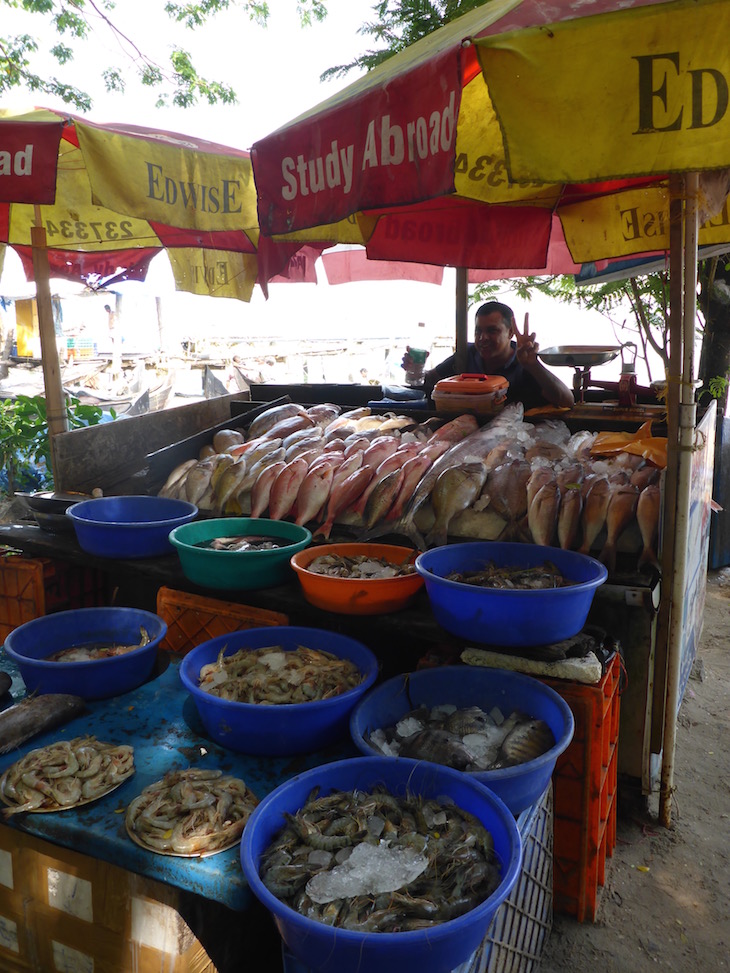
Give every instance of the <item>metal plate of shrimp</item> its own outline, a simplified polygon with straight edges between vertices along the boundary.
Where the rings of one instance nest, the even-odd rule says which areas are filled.
[[[6,806],[2,813],[6,818],[17,813],[48,813],[72,809],[98,800],[117,788],[135,772],[133,746],[103,743],[91,735],[57,742],[31,751],[8,768],[0,779],[0,798]]]
[[[148,786],[128,806],[125,821],[127,833],[136,844],[148,851],[175,857],[203,858],[223,852],[239,843],[247,820],[259,801],[242,779],[223,775],[222,771],[197,768],[170,771],[161,779]]]

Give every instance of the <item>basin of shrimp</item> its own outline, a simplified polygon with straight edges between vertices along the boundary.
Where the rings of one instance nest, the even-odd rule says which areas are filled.
[[[180,678],[193,700],[205,732],[217,743],[231,750],[253,754],[283,755],[315,751],[347,735],[350,712],[376,679],[378,667],[376,658],[366,646],[351,638],[325,630],[296,626],[270,626],[230,633],[202,643],[184,657],[180,669]]]
[[[377,757],[361,757],[322,765],[291,778],[262,799],[246,825],[241,846],[242,869],[252,891],[272,915],[288,949],[305,967],[328,973],[357,970],[367,973],[400,973],[404,970],[441,973],[463,964],[480,944],[495,912],[509,894],[520,872],[521,840],[514,816],[494,794],[466,775],[431,762]]]

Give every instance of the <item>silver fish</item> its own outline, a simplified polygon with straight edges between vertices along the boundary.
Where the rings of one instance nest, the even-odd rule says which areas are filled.
[[[86,705],[82,697],[66,694],[46,694],[27,698],[0,713],[0,753],[5,754],[20,746],[26,741],[43,732],[64,724],[84,711]]]
[[[183,484],[188,472],[197,464],[198,460],[194,459],[188,459],[174,468],[168,476],[163,486],[158,493],[159,496],[175,498],[179,496],[178,492]]]
[[[248,428],[246,438],[249,440],[257,438],[269,431],[274,425],[283,419],[298,415],[300,415],[305,412],[302,406],[294,403],[286,403],[271,408],[262,413],[253,420]]]
[[[436,518],[433,526],[425,538],[426,543],[429,547],[446,545],[449,525],[455,516],[468,508],[480,494],[486,478],[486,471],[483,462],[474,461],[450,467],[443,471],[436,480],[431,495],[431,501]]]

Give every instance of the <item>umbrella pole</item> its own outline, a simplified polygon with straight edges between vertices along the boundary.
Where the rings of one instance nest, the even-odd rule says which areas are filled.
[[[676,460],[676,495],[674,541],[670,583],[670,610],[667,653],[666,698],[664,716],[663,748],[659,814],[661,824],[666,827],[671,826],[671,803],[673,792],[678,710],[680,701],[680,681],[684,615],[684,595],[686,583],[686,555],[688,544],[692,459],[695,438],[696,408],[694,393],[694,330],[696,314],[698,213],[697,201],[700,179],[696,172],[684,176],[682,216],[683,237],[680,264],[683,287],[679,293],[672,288],[672,300],[681,300],[681,307],[671,311],[670,320],[673,325],[672,341],[678,340],[678,354],[671,357],[674,362],[681,365],[678,399],[677,427],[668,429],[670,437],[676,432],[677,453]],[[673,368],[672,373],[676,376],[678,369]],[[670,272],[675,269],[670,262]]]
[[[41,226],[32,226],[31,231],[32,252],[39,326],[49,440],[53,476],[56,483],[54,437],[57,433],[69,431],[56,340],[49,280],[50,276],[45,227]]]
[[[468,328],[468,268],[456,268],[455,328],[456,350],[456,361],[458,374],[466,371],[467,363]]]

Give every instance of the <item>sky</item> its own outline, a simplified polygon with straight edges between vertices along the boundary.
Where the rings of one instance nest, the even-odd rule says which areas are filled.
[[[162,0],[125,0],[113,9],[114,23],[146,54],[161,62],[173,39],[190,52],[200,73],[233,86],[240,102],[231,106],[202,105],[191,109],[155,108],[156,93],[134,82],[134,74],[117,38],[99,21],[91,41],[80,46],[72,76],[73,83],[90,91],[95,103],[88,117],[99,122],[132,122],[188,134],[244,149],[355,80],[357,72],[324,84],[318,79],[325,69],[351,60],[370,46],[370,39],[357,33],[363,23],[374,18],[371,0],[329,0],[329,14],[323,23],[301,28],[294,0],[270,0],[271,14],[267,28],[252,23],[239,12],[226,11],[193,33],[175,26],[164,13]],[[455,330],[455,272],[446,268],[442,286],[409,282],[353,283],[329,286],[321,273],[318,284],[272,285],[268,302],[257,289],[250,304],[176,293],[165,257],[155,259],[146,283],[124,285],[124,300],[144,317],[158,295],[175,332],[218,331],[222,334],[274,336],[307,335],[320,340],[345,335],[377,340],[382,345],[392,344],[394,352],[427,332],[436,362],[446,355]],[[618,340],[613,325],[600,315],[538,297],[527,304],[515,298],[506,282],[497,297],[511,304],[520,323],[526,310],[542,348],[559,345],[616,345],[630,336]],[[43,32],[41,19],[3,7],[3,30],[12,33],[26,30],[39,36],[42,48],[58,40],[52,32]],[[104,93],[99,71],[110,64],[127,66],[128,92],[124,95]],[[64,107],[61,101],[22,93],[2,101],[9,107]],[[6,289],[21,276],[18,263],[8,254],[2,284]],[[595,378],[617,379],[621,359],[594,371]],[[568,385],[572,380],[572,369],[560,368],[555,371]],[[62,76],[50,57],[46,72]],[[640,382],[650,377],[639,366]],[[652,377],[660,377],[655,361]]]

